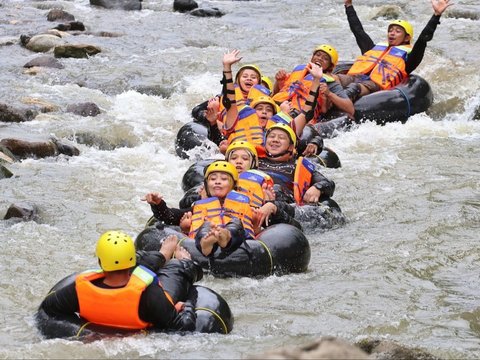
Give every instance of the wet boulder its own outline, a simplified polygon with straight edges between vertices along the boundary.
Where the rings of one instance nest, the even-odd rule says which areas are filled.
[[[366,339],[355,344],[358,346],[377,360],[419,359],[424,360],[439,360],[441,359],[423,350],[416,348],[410,348],[396,343],[392,341],[373,339]]]
[[[142,8],[142,0],[90,0],[90,5],[102,7],[108,9],[134,10],[141,10]]]
[[[6,220],[13,218],[17,218],[22,219],[27,221],[32,220],[36,220],[38,217],[38,209],[34,205],[27,203],[21,203],[19,204],[14,204],[10,205],[4,218]]]
[[[226,14],[219,9],[215,7],[211,7],[213,8],[200,8],[190,11],[190,15],[198,17],[220,17]]]
[[[3,179],[9,178],[13,176],[13,173],[5,166],[0,162],[0,180]]]
[[[62,69],[64,68],[64,65],[58,60],[54,57],[45,55],[44,56],[40,56],[31,60],[28,62],[23,66],[24,68],[39,67],[44,67]]]
[[[56,47],[65,44],[65,40],[58,36],[50,34],[38,34],[40,35],[35,35],[27,39],[27,37],[21,38],[22,43],[26,42],[25,47],[30,50],[36,52],[47,52]]]
[[[174,0],[173,6],[173,10],[179,12],[187,12],[198,8],[198,5],[196,1],[192,0]]]
[[[54,49],[54,53],[55,57],[60,58],[87,58],[91,56],[95,55],[101,52],[101,49],[95,46],[86,44],[66,44],[64,45],[56,46]]]
[[[94,103],[90,102],[85,102],[87,103],[72,104],[68,105],[67,108],[67,112],[73,113],[84,117],[93,116],[91,117],[96,116],[101,113],[101,111],[99,107]]]
[[[75,19],[74,15],[71,14],[61,9],[56,8],[51,10],[50,10],[48,14],[47,15],[47,20],[52,22],[61,20],[62,21],[74,21]]]
[[[23,122],[32,120],[38,114],[36,111],[29,109],[16,109],[0,102],[0,122]]]
[[[68,31],[78,31],[82,32],[86,29],[84,24],[82,22],[78,21],[74,21],[68,23],[58,24],[54,29],[65,32]]]
[[[0,145],[9,150],[14,156],[22,159],[30,157],[42,158],[64,154],[68,156],[75,156],[80,154],[79,150],[74,146],[52,137],[49,141],[30,141],[13,138],[5,138],[0,141]]]
[[[369,355],[358,347],[351,344],[343,340],[332,337],[324,337],[314,342],[301,347],[289,346],[283,348],[271,350],[264,353],[251,356],[247,358],[249,359],[302,359],[370,359]]]

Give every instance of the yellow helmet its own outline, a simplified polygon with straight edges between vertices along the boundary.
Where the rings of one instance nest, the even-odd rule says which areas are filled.
[[[261,76],[261,83],[271,91],[273,91],[273,85],[272,81],[269,77],[265,76]]]
[[[395,25],[397,25],[403,28],[405,31],[410,37],[410,43],[413,39],[413,34],[414,36],[413,27],[408,21],[402,20],[395,20],[389,23],[388,29],[390,29],[390,26]]]
[[[210,174],[214,172],[223,172],[228,174],[231,176],[235,184],[238,180],[239,176],[237,171],[234,165],[224,160],[217,160],[219,161],[215,161],[208,166],[205,170],[204,177],[205,180],[207,180]]]
[[[258,75],[259,83],[261,82],[262,75],[260,70],[258,66],[253,64],[248,64],[240,67],[236,74],[235,81],[236,82],[238,83],[238,78],[243,70],[250,69],[255,71]]]
[[[317,46],[314,50],[314,55],[317,51],[321,51],[324,52],[329,55],[333,66],[336,66],[339,58],[338,53],[334,47],[330,45],[326,44],[324,44]]]
[[[134,267],[136,264],[136,253],[133,239],[125,233],[118,231],[108,231],[101,235],[96,246],[96,256],[99,258],[101,267],[104,271],[113,271],[127,269]]]
[[[259,96],[253,100],[250,105],[251,108],[255,108],[258,104],[265,103],[269,104],[273,107],[273,111],[275,115],[278,111],[278,106],[272,98],[268,96]]]
[[[235,141],[230,144],[227,148],[225,156],[226,160],[229,161],[230,156],[233,151],[239,149],[243,149],[247,151],[251,154],[252,158],[252,160],[250,168],[254,168],[258,167],[258,154],[256,149],[254,145],[246,141]]]
[[[283,131],[287,133],[289,136],[291,143],[293,143],[294,147],[296,147],[297,143],[297,137],[295,133],[292,128],[288,125],[284,123],[276,123],[274,124],[268,128],[265,134],[265,139],[271,131],[275,129],[278,129]]]

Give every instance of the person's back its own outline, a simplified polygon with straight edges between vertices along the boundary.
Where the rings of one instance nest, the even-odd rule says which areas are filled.
[[[59,318],[75,319],[77,313],[83,319],[95,324],[120,329],[137,330],[151,328],[162,330],[180,330],[191,331],[195,330],[196,315],[192,306],[185,306],[179,313],[176,309],[175,305],[159,285],[156,275],[152,270],[142,265],[137,265],[136,254],[133,240],[126,234],[116,231],[110,231],[103,234],[97,242],[96,254],[99,260],[101,270],[89,270],[77,275],[74,282],[51,293],[45,298],[40,307],[49,315]],[[171,238],[170,245],[176,246],[177,240]]]

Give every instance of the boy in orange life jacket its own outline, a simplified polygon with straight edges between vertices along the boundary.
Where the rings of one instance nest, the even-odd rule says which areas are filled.
[[[159,252],[152,252],[160,256],[146,267],[143,259],[148,252],[140,252],[136,253],[133,239],[124,233],[117,231],[108,231],[99,238],[96,248],[96,254],[101,270],[95,270],[79,273],[74,281],[56,289],[45,298],[40,306],[40,310],[46,312],[49,316],[79,324],[85,320],[100,325],[121,329],[139,330],[153,327],[160,330],[180,330],[195,331],[196,316],[193,307],[187,303],[183,308],[176,306],[174,302],[159,284],[156,274],[158,267],[169,261],[175,251],[176,259],[185,262],[192,262],[192,266],[183,267],[189,271],[185,285],[188,289],[192,282],[201,279],[203,275],[202,269],[191,261],[190,254],[184,249],[178,246],[178,240],[176,236],[170,236],[165,239]]]
[[[396,20],[391,22],[388,27],[388,43],[376,45],[365,31],[352,5],[352,0],[344,1],[348,22],[362,53],[356,60],[347,75],[338,75],[342,85],[347,88],[348,95],[354,101],[367,94],[394,87],[415,70],[422,61],[427,44],[432,38],[442,14],[449,6],[454,5],[447,0],[431,0],[434,13],[412,48],[411,44],[413,39],[413,26],[405,20]]]
[[[259,158],[259,170],[267,173],[273,178],[275,185],[274,187],[276,199],[289,203],[294,203],[293,186],[295,170],[297,165],[294,157],[295,147],[297,140],[296,136],[290,127],[284,124],[275,124],[267,130],[265,144],[265,154]],[[306,203],[316,203],[332,196],[335,190],[335,186],[334,182],[326,178],[319,172],[315,170],[312,175],[310,186],[304,195],[303,200]]]
[[[168,208],[159,193],[149,193],[144,198],[151,206],[155,218],[171,225],[180,225],[180,221],[186,213],[191,212],[191,225],[189,231],[189,236],[195,239],[197,249],[206,256],[213,256],[218,247],[227,255],[235,250],[243,243],[246,238],[254,238],[254,232],[252,222],[252,210],[249,204],[249,197],[234,190],[238,177],[238,173],[233,165],[225,161],[215,161],[205,169],[205,191],[208,198],[197,201],[193,204],[193,208],[181,209]]]
[[[316,98],[324,102],[323,106],[316,106],[314,111],[313,118],[315,122],[319,121],[326,116],[331,117],[336,116],[331,112],[334,110],[345,113],[351,117],[354,115],[354,107],[352,102],[341,85],[336,76],[332,74],[333,70],[338,62],[338,54],[334,46],[323,44],[316,47],[313,52],[310,62],[315,64],[322,68],[323,72],[322,78]],[[273,97],[275,101],[280,101],[286,98],[293,99],[299,94],[302,99],[302,91],[314,90],[310,87],[309,73],[305,73],[305,65],[297,65],[290,75],[283,69],[279,70],[275,76],[274,94]],[[293,107],[295,111],[303,110],[303,105]],[[292,116],[296,116],[294,111]]]

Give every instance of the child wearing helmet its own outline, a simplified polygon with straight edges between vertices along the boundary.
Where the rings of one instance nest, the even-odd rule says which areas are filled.
[[[185,269],[186,273],[182,280],[186,283],[179,285],[189,289],[193,282],[202,278],[204,272],[199,265],[193,263],[189,253],[178,245],[177,236],[170,236],[165,239],[159,252],[136,252],[133,239],[122,231],[108,231],[99,237],[96,247],[96,254],[101,270],[90,270],[76,274],[74,281],[68,282],[57,288],[44,299],[39,308],[49,316],[73,322],[88,322],[117,329],[132,330],[148,329],[194,331],[196,326],[196,315],[192,305],[180,303],[172,298],[159,284],[157,277],[157,265],[153,268],[145,265],[144,254],[155,253],[162,265],[171,258],[174,251],[177,259],[175,263]],[[189,266],[182,265],[181,262],[192,262]]]
[[[295,134],[292,129],[284,124],[276,124],[267,129],[265,143],[266,157],[259,157],[259,169],[265,172],[271,176],[275,184],[274,188],[277,199],[290,203],[295,203],[294,192],[294,176],[296,171],[296,167],[302,164],[297,162],[294,155],[297,139]],[[315,169],[312,173],[308,188],[303,196],[302,202],[307,203],[317,203],[328,199],[333,195],[335,188],[334,182],[328,179]]]
[[[292,110],[293,116],[304,109],[303,99],[309,91],[315,92],[316,105],[314,108],[312,123],[321,121],[326,117],[331,118],[340,114],[332,114],[332,110],[346,114],[353,119],[354,109],[353,104],[336,77],[332,72],[338,62],[338,54],[336,50],[333,46],[327,44],[323,44],[316,47],[313,52],[310,62],[315,64],[322,68],[323,72],[318,90],[312,88],[311,76],[306,70],[306,66],[302,64],[295,67],[291,73],[287,73],[285,69],[281,69],[276,73],[273,94],[274,101],[282,101],[286,99],[292,102],[293,107]]]
[[[234,190],[238,179],[238,173],[235,167],[226,161],[215,161],[205,168],[204,179],[204,189],[207,197],[195,202],[192,208],[182,209],[168,208],[163,200],[161,195],[157,193],[148,193],[143,200],[150,204],[155,218],[169,225],[181,225],[181,221],[187,219],[186,223],[191,223],[188,232],[190,238],[195,239],[197,249],[205,256],[213,256],[218,247],[222,253],[229,254],[235,250],[248,238],[254,238],[254,233],[252,221],[252,210],[249,204],[249,197]],[[187,230],[182,227],[183,232]]]
[[[423,58],[427,42],[432,39],[441,16],[446,9],[453,4],[446,0],[431,0],[434,14],[412,47],[413,33],[413,26],[405,20],[396,20],[389,23],[387,34],[387,43],[375,44],[370,37],[364,30],[352,4],[352,0],[344,0],[345,8],[349,24],[362,54],[355,61],[346,76],[340,74],[340,80],[343,86],[347,88],[347,92],[352,101],[356,101],[360,97],[380,90],[391,89],[397,85],[419,66]]]

